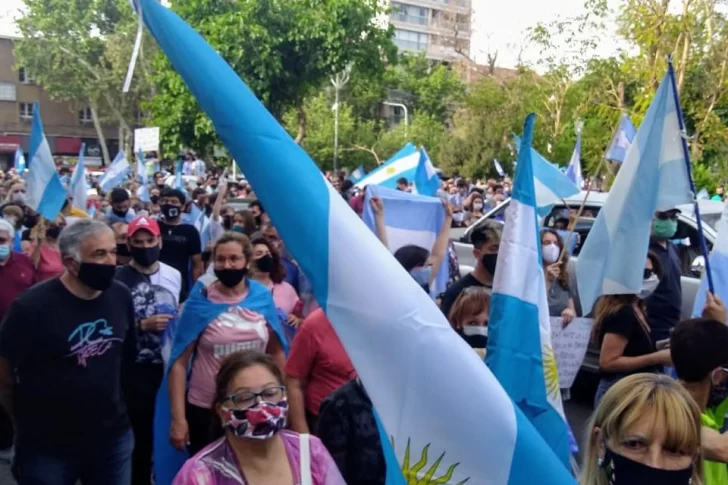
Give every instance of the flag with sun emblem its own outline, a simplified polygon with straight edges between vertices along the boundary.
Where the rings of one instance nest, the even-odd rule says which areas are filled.
[[[531,146],[535,118],[532,113],[526,119],[510,205],[507,209],[496,269],[489,319],[489,335],[486,362],[506,391],[565,465],[569,467],[569,437],[560,393],[557,367],[550,336],[550,324],[537,214],[537,205],[531,155]]]

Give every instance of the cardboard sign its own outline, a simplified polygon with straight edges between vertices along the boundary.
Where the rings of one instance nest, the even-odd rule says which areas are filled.
[[[584,360],[590,338],[593,323],[593,319],[587,318],[576,318],[568,325],[566,329],[562,329],[562,317],[551,317],[551,333],[552,343],[559,374],[560,388],[565,389],[571,388],[578,372]]]
[[[159,127],[147,127],[149,128],[134,129],[134,152],[135,154],[140,150],[144,152],[159,151],[160,135],[160,131]]]

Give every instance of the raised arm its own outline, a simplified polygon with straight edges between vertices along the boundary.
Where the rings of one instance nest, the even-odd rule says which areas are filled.
[[[442,264],[447,255],[453,216],[452,206],[446,201],[441,201],[445,210],[446,216],[439,234],[431,250],[430,261],[432,265],[432,270],[430,278],[430,285],[435,280]]]

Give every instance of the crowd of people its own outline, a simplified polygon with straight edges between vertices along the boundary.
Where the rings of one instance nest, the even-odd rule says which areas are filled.
[[[0,226],[0,401],[0,438],[18,484],[151,485],[158,462],[156,439],[190,455],[172,482],[179,485],[278,484],[340,485],[384,484],[386,465],[370,398],[329,320],[316,302],[311,286],[247,182],[232,181],[191,155],[184,173],[196,178],[194,186],[168,187],[169,173],[151,172],[148,202],[137,196],[140,185],[133,179],[105,194],[95,185],[85,208],[76,207],[70,197],[55,220],[44,220],[25,204],[25,181],[12,171],[4,174]],[[726,309],[718,297],[709,294],[702,318],[681,321],[680,261],[672,239],[676,232],[678,208],[655,214],[640,294],[602,296],[594,311],[593,342],[600,347],[600,381],[584,447],[581,485],[658,484],[728,485],[728,439],[722,433],[728,408],[728,333]],[[449,287],[434,299],[453,328],[482,358],[487,354],[490,293],[498,263],[502,226],[492,220],[477,224],[471,236],[476,267],[462,278],[450,240],[450,228],[473,225],[510,195],[510,180],[470,181],[460,178],[443,181],[440,195],[447,216],[432,248],[405,244],[393,256],[429,295],[439,266],[451,267]],[[541,247],[550,315],[568,325],[579,315],[577,287],[569,272],[569,256],[561,230],[542,228]],[[375,213],[377,238],[386,246],[385,203],[368,197],[342,176],[328,177],[359,216],[367,203]],[[197,210],[210,222],[207,239],[189,216]],[[233,199],[247,199],[248,208],[235,211]],[[409,190],[408,180],[400,179],[398,189]]]

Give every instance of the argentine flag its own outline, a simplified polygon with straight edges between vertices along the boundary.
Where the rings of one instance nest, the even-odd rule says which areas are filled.
[[[24,177],[26,166],[26,162],[24,154],[22,148],[19,146],[16,151],[15,156],[14,163],[14,167],[17,173],[22,177]]]
[[[584,315],[589,313],[598,297],[607,294],[638,294],[642,286],[644,265],[648,249],[653,217],[656,211],[662,211],[692,202],[691,191],[683,149],[678,117],[677,96],[670,67],[654,97],[636,137],[612,186],[608,199],[599,214],[580,253],[576,266],[578,289]]]
[[[534,179],[537,208],[542,208],[550,206],[565,198],[570,197],[577,194],[581,191],[579,187],[560,171],[558,167],[547,160],[529,145]],[[517,153],[520,149],[521,145],[521,139],[516,135],[514,135]]]
[[[364,167],[361,165],[352,171],[348,178],[352,183],[356,183],[360,180],[365,176],[365,172]]]
[[[388,434],[407,483],[514,485],[564,485],[576,482],[471,348],[457,335],[431,299],[402,268],[327,181],[310,157],[299,147],[221,57],[176,14],[153,0],[139,0],[147,27],[213,123],[221,139],[254,188],[289,249],[311,281],[317,297],[360,376]],[[289,183],[286,191],[279,191],[278,176],[285,172]]]
[[[531,113],[526,120],[511,199],[506,214],[493,287],[489,321],[489,335],[486,363],[509,395],[561,460],[565,469],[569,468],[569,436],[559,388],[559,379],[554,352],[551,343],[551,329],[545,279],[542,262],[534,178],[532,168],[531,146],[535,115]]]
[[[583,187],[583,180],[580,155],[582,139],[582,135],[578,134],[577,140],[571,160],[566,171],[566,177],[580,189]]]
[[[137,170],[136,177],[139,184],[136,194],[142,202],[151,202],[149,189],[148,184],[148,179],[146,170],[146,166],[144,154],[140,149],[137,154]]]
[[[120,151],[115,158],[110,166],[104,174],[99,182],[99,186],[104,192],[108,192],[118,186],[122,184],[131,169],[128,161],[124,153]]]
[[[633,142],[637,132],[627,113],[623,113],[620,118],[619,124],[617,130],[614,135],[607,150],[605,157],[608,160],[618,163],[624,162],[630,147]]]
[[[439,189],[441,188],[441,180],[424,147],[419,148],[420,158],[416,171],[414,179],[414,189],[418,194],[430,197],[434,197]]]
[[[87,211],[88,187],[86,181],[86,177],[84,157],[85,144],[82,144],[79,154],[77,163],[75,167],[71,178],[70,189],[73,206],[83,211]]]
[[[31,161],[30,167],[27,179],[27,205],[48,220],[53,221],[60,212],[67,198],[67,192],[62,183],[54,161],[45,135],[40,113],[39,103],[35,102],[33,108],[33,117],[29,156]]]
[[[496,171],[500,177],[504,177],[505,176],[505,172],[502,166],[498,160],[494,158],[493,163],[494,161],[494,166]]]
[[[717,239],[710,255],[710,266],[715,294],[720,297],[723,302],[728,302],[728,204],[725,204],[723,213],[721,219],[716,223]],[[701,282],[694,304],[693,317],[700,317],[704,308],[706,300],[706,293],[708,290],[707,273],[704,272]]]
[[[382,165],[369,173],[362,179],[355,183],[355,187],[362,188],[368,185],[378,185],[393,189],[395,189],[397,180],[403,177],[407,179],[408,183],[413,181],[420,161],[420,152],[414,144],[409,143]]]

